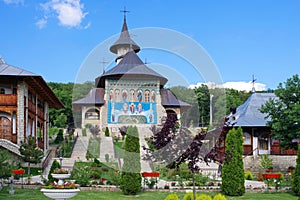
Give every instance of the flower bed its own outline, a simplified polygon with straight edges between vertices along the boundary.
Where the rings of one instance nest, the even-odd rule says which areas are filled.
[[[15,170],[11,170],[13,174],[14,173],[16,175],[20,175],[25,173],[25,170],[23,169],[17,169]]]
[[[266,179],[279,179],[281,176],[281,174],[263,174],[263,178]]]

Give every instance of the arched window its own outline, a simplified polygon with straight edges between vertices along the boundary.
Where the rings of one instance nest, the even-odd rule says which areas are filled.
[[[144,94],[145,98],[145,102],[149,102],[150,100],[150,91],[148,90],[146,90]]]
[[[130,91],[130,101],[134,102],[135,100],[135,92],[132,88]]]
[[[127,90],[123,90],[122,95],[122,97],[123,101],[127,101]]]
[[[143,98],[142,91],[140,90],[138,90],[137,95],[137,100],[140,102],[142,102]]]
[[[251,145],[251,135],[249,133],[245,132],[243,134],[243,141],[244,143],[242,144],[247,145]]]
[[[121,90],[117,89],[115,91],[115,101],[120,101],[120,91]]]
[[[114,91],[112,90],[110,90],[110,94],[109,99],[110,101],[114,101]]]
[[[89,109],[88,111],[86,111],[85,115],[85,119],[92,120],[99,120],[100,118],[100,114],[99,110],[93,108]]]
[[[5,89],[4,88],[0,88],[0,94],[5,94]]]

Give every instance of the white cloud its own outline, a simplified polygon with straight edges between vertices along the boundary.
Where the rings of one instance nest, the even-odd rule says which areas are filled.
[[[242,81],[238,82],[227,82],[220,85],[218,85],[214,83],[210,82],[206,83],[198,83],[195,85],[190,85],[189,88],[193,88],[201,86],[203,84],[207,85],[210,89],[217,88],[229,88],[241,91],[245,91],[247,92],[252,91],[253,84],[251,83],[253,82],[245,82]],[[265,91],[266,89],[266,85],[262,83],[254,83],[255,91]]]
[[[48,17],[55,16],[58,20],[60,25],[68,27],[81,27],[81,23],[88,13],[83,11],[84,7],[84,4],[80,3],[80,0],[51,0],[43,4],[41,4],[41,6],[44,11],[46,16],[50,16]],[[88,24],[83,27],[88,29],[89,25],[90,24]],[[46,21],[47,23],[47,21],[44,17],[44,21]]]
[[[2,1],[6,4],[24,4],[24,0],[4,0]]]
[[[46,18],[43,18],[39,20],[35,23],[36,25],[36,27],[37,25],[39,29],[42,29],[46,26],[47,22]]]

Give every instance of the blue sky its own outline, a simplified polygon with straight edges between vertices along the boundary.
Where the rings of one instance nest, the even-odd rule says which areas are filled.
[[[61,82],[74,82],[78,72],[84,61],[93,49],[103,41],[120,32],[123,20],[123,13],[119,12],[125,7],[131,12],[126,16],[129,29],[148,27],[159,27],[177,31],[190,37],[204,48],[216,65],[224,82],[249,82],[254,74],[259,83],[265,84],[265,88],[275,89],[279,83],[300,72],[300,1],[292,0],[283,0],[273,1],[269,0],[235,1],[178,1],[164,0],[142,1],[133,0],[129,1],[71,0],[46,0],[42,1],[16,0],[0,0],[0,23],[1,27],[0,40],[0,54],[7,63],[33,72],[42,75],[46,81]],[[180,72],[185,66],[185,62],[176,60],[172,56],[157,52],[145,51],[139,54],[142,60],[147,59],[148,62],[171,66]],[[190,84],[195,84],[204,80],[194,78],[191,73]],[[99,71],[101,71],[101,60],[105,58],[99,54]],[[132,35],[134,40],[138,40],[139,36]],[[95,72],[95,78],[100,74]]]

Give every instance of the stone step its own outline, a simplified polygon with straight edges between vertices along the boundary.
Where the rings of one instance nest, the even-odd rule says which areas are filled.
[[[106,154],[109,155],[109,159],[110,161],[114,161],[115,159],[115,153],[114,149],[113,138],[111,137],[107,137],[103,136],[105,137],[101,137],[100,148],[100,161],[102,162],[106,162],[105,156]]]

